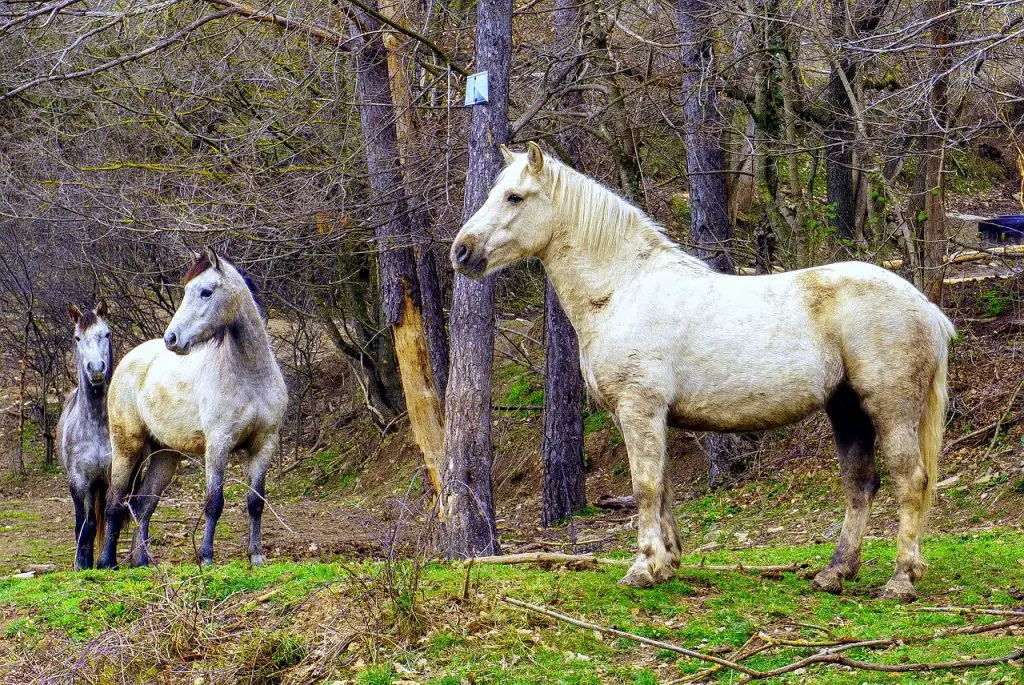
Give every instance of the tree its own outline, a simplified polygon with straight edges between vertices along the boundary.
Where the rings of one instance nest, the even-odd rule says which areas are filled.
[[[448,558],[457,558],[498,553],[500,549],[495,522],[492,482],[492,362],[493,356],[495,279],[493,275],[478,281],[456,276],[450,318],[451,344],[451,363],[445,407],[445,443],[441,476],[443,487],[440,509],[439,545]],[[509,140],[508,99],[512,45],[511,34],[512,0],[481,0],[476,6],[476,69],[488,72],[489,102],[473,106],[463,218],[468,220],[483,203],[492,183],[504,162],[498,146]]]
[[[681,45],[683,112],[688,182],[690,191],[691,231],[697,255],[717,271],[731,274],[734,265],[729,251],[730,237],[727,190],[721,144],[721,126],[712,66],[714,54],[711,32],[714,7],[709,0],[677,0],[677,21],[679,41]]]
[[[356,86],[360,119],[365,143],[369,180],[375,199],[381,298],[386,321],[393,331],[395,350],[413,433],[422,453],[429,477],[436,492],[441,493],[440,464],[443,442],[441,406],[431,368],[431,359],[424,324],[417,266],[413,249],[413,231],[404,180],[401,170],[387,56],[381,36],[381,24],[370,12],[356,11],[361,27],[353,23],[353,38],[359,46],[355,54]],[[376,11],[376,0],[368,0],[370,11]]]
[[[586,481],[583,438],[583,403],[584,385],[580,369],[578,341],[575,331],[561,306],[550,281],[546,281],[545,304],[545,360],[544,431],[541,451],[543,479],[542,496],[542,524],[548,526],[581,511],[586,506]],[[582,28],[583,14],[576,0],[557,0],[555,12],[556,40],[562,62],[559,68],[578,74],[578,51],[574,41]],[[580,132],[568,129],[557,137],[565,161],[577,169],[582,162]],[[560,99],[559,108],[571,114],[578,112],[582,101],[582,93],[576,89],[571,89]],[[568,73],[561,80],[569,83]]]

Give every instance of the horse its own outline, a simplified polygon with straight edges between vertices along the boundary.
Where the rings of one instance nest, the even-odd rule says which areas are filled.
[[[645,588],[675,576],[681,549],[670,485],[665,476],[666,425],[698,431],[733,432],[760,431],[789,425],[823,408],[831,423],[837,445],[846,504],[842,531],[829,564],[812,579],[813,588],[840,594],[843,581],[858,576],[862,540],[880,480],[875,462],[876,441],[892,479],[899,508],[898,548],[894,572],[879,596],[904,601],[917,596],[913,585],[926,571],[919,540],[933,493],[944,430],[948,344],[955,331],[950,320],[907,281],[879,267],[861,262],[847,262],[770,275],[744,276],[717,273],[673,243],[650,217],[605,187],[544,154],[534,142],[525,154],[502,149],[506,164],[481,207],[459,231],[450,249],[451,264],[462,275],[479,279],[527,256],[540,260],[579,338],[581,369],[594,397],[614,413],[627,449],[634,493],[638,506],[638,556],[620,583]]]
[[[75,513],[76,552],[74,566],[75,570],[89,569],[93,567],[95,538],[103,539],[105,498],[111,463],[111,452],[107,421],[106,396],[113,366],[110,328],[105,320],[107,312],[105,301],[101,299],[96,308],[83,313],[75,304],[69,304],[67,310],[74,327],[75,348],[73,365],[77,376],[77,386],[67,394],[57,428],[59,458],[66,474]]]
[[[112,451],[111,476],[106,514],[108,526],[99,567],[115,569],[118,538],[128,510],[138,523],[131,561],[136,566],[149,564],[149,523],[160,497],[173,476],[181,455],[202,455],[205,461],[206,486],[204,539],[197,555],[200,565],[212,564],[215,527],[224,507],[223,486],[225,469],[231,453],[247,453],[249,534],[248,554],[251,565],[262,565],[261,520],[265,502],[265,475],[279,449],[279,433],[287,405],[287,387],[274,355],[262,314],[245,277],[227,260],[208,247],[186,272],[184,296],[162,338],[143,343],[127,354],[113,373],[108,402]],[[137,493],[125,501],[148,453],[149,467]]]

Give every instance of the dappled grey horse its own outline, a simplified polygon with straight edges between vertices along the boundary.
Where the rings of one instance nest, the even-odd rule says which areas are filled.
[[[76,570],[92,568],[95,536],[103,538],[105,497],[109,479],[111,456],[106,407],[107,391],[113,366],[110,330],[105,320],[106,304],[102,299],[95,309],[83,313],[74,305],[68,305],[68,313],[74,325],[74,364],[78,386],[68,393],[57,428],[59,458],[66,474],[75,512],[76,553],[74,566]]]
[[[112,466],[107,508],[108,527],[99,567],[116,568],[116,546],[128,509],[139,523],[131,561],[135,565],[149,564],[148,541],[149,522],[160,496],[172,478],[180,455],[204,455],[206,474],[205,531],[198,562],[212,563],[214,531],[224,505],[224,473],[230,453],[247,452],[249,489],[247,505],[250,518],[249,557],[254,566],[262,563],[261,518],[265,501],[265,474],[279,448],[279,431],[287,406],[287,389],[271,347],[269,335],[249,283],[235,267],[209,249],[188,269],[184,296],[162,340],[151,340],[132,349],[113,373],[109,401]],[[130,500],[126,499],[149,454],[150,458],[145,478]]]

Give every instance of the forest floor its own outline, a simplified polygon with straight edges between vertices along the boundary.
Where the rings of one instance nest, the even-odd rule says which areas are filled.
[[[626,570],[617,564],[591,568],[441,564],[423,557],[425,497],[416,452],[403,431],[384,438],[357,420],[329,446],[284,465],[270,480],[263,538],[270,564],[255,570],[244,563],[245,487],[240,466],[233,465],[215,551],[218,564],[200,571],[194,564],[194,537],[203,498],[201,470],[186,463],[154,517],[153,553],[161,563],[156,568],[71,574],[73,516],[62,476],[36,466],[24,479],[0,481],[0,683],[60,682],[257,683],[349,682],[374,683],[674,682],[700,672],[708,665],[662,649],[533,614],[502,600],[505,595],[588,621],[724,657],[761,650],[742,663],[763,672],[820,651],[818,643],[849,639],[896,638],[895,642],[849,649],[848,658],[895,666],[1001,656],[1024,648],[1024,616],[921,611],[934,606],[1024,611],[1024,347],[1019,279],[965,284],[950,290],[948,307],[959,329],[950,364],[951,408],[938,497],[922,547],[929,565],[917,603],[903,606],[873,597],[892,571],[896,506],[885,477],[868,530],[862,574],[838,597],[810,591],[807,575],[828,562],[844,508],[830,431],[823,417],[744,441],[749,466],[728,487],[708,492],[699,437],[673,432],[671,472],[687,563],[801,564],[798,570],[765,574],[689,569],[656,590],[623,589],[614,583]],[[592,552],[604,557],[627,557],[635,547],[635,511],[588,508],[567,524],[545,530],[539,524],[539,413],[530,408],[543,401],[535,347],[519,342],[537,335],[511,335],[497,368],[496,405],[522,408],[501,412],[496,427],[495,487],[503,551]],[[960,670],[901,673],[855,670],[843,665],[812,665],[772,682],[1022,682],[1021,660]],[[624,446],[606,412],[594,411],[585,418],[589,502],[630,493]],[[31,564],[51,563],[59,570],[24,580],[8,577]],[[741,675],[723,668],[705,680],[737,683]],[[505,329],[529,334],[530,321],[507,321]]]

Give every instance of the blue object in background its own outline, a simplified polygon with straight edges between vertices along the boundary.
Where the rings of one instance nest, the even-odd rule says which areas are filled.
[[[1024,244],[1024,215],[1006,215],[982,221],[978,225],[979,236],[986,242],[1004,244]]]

